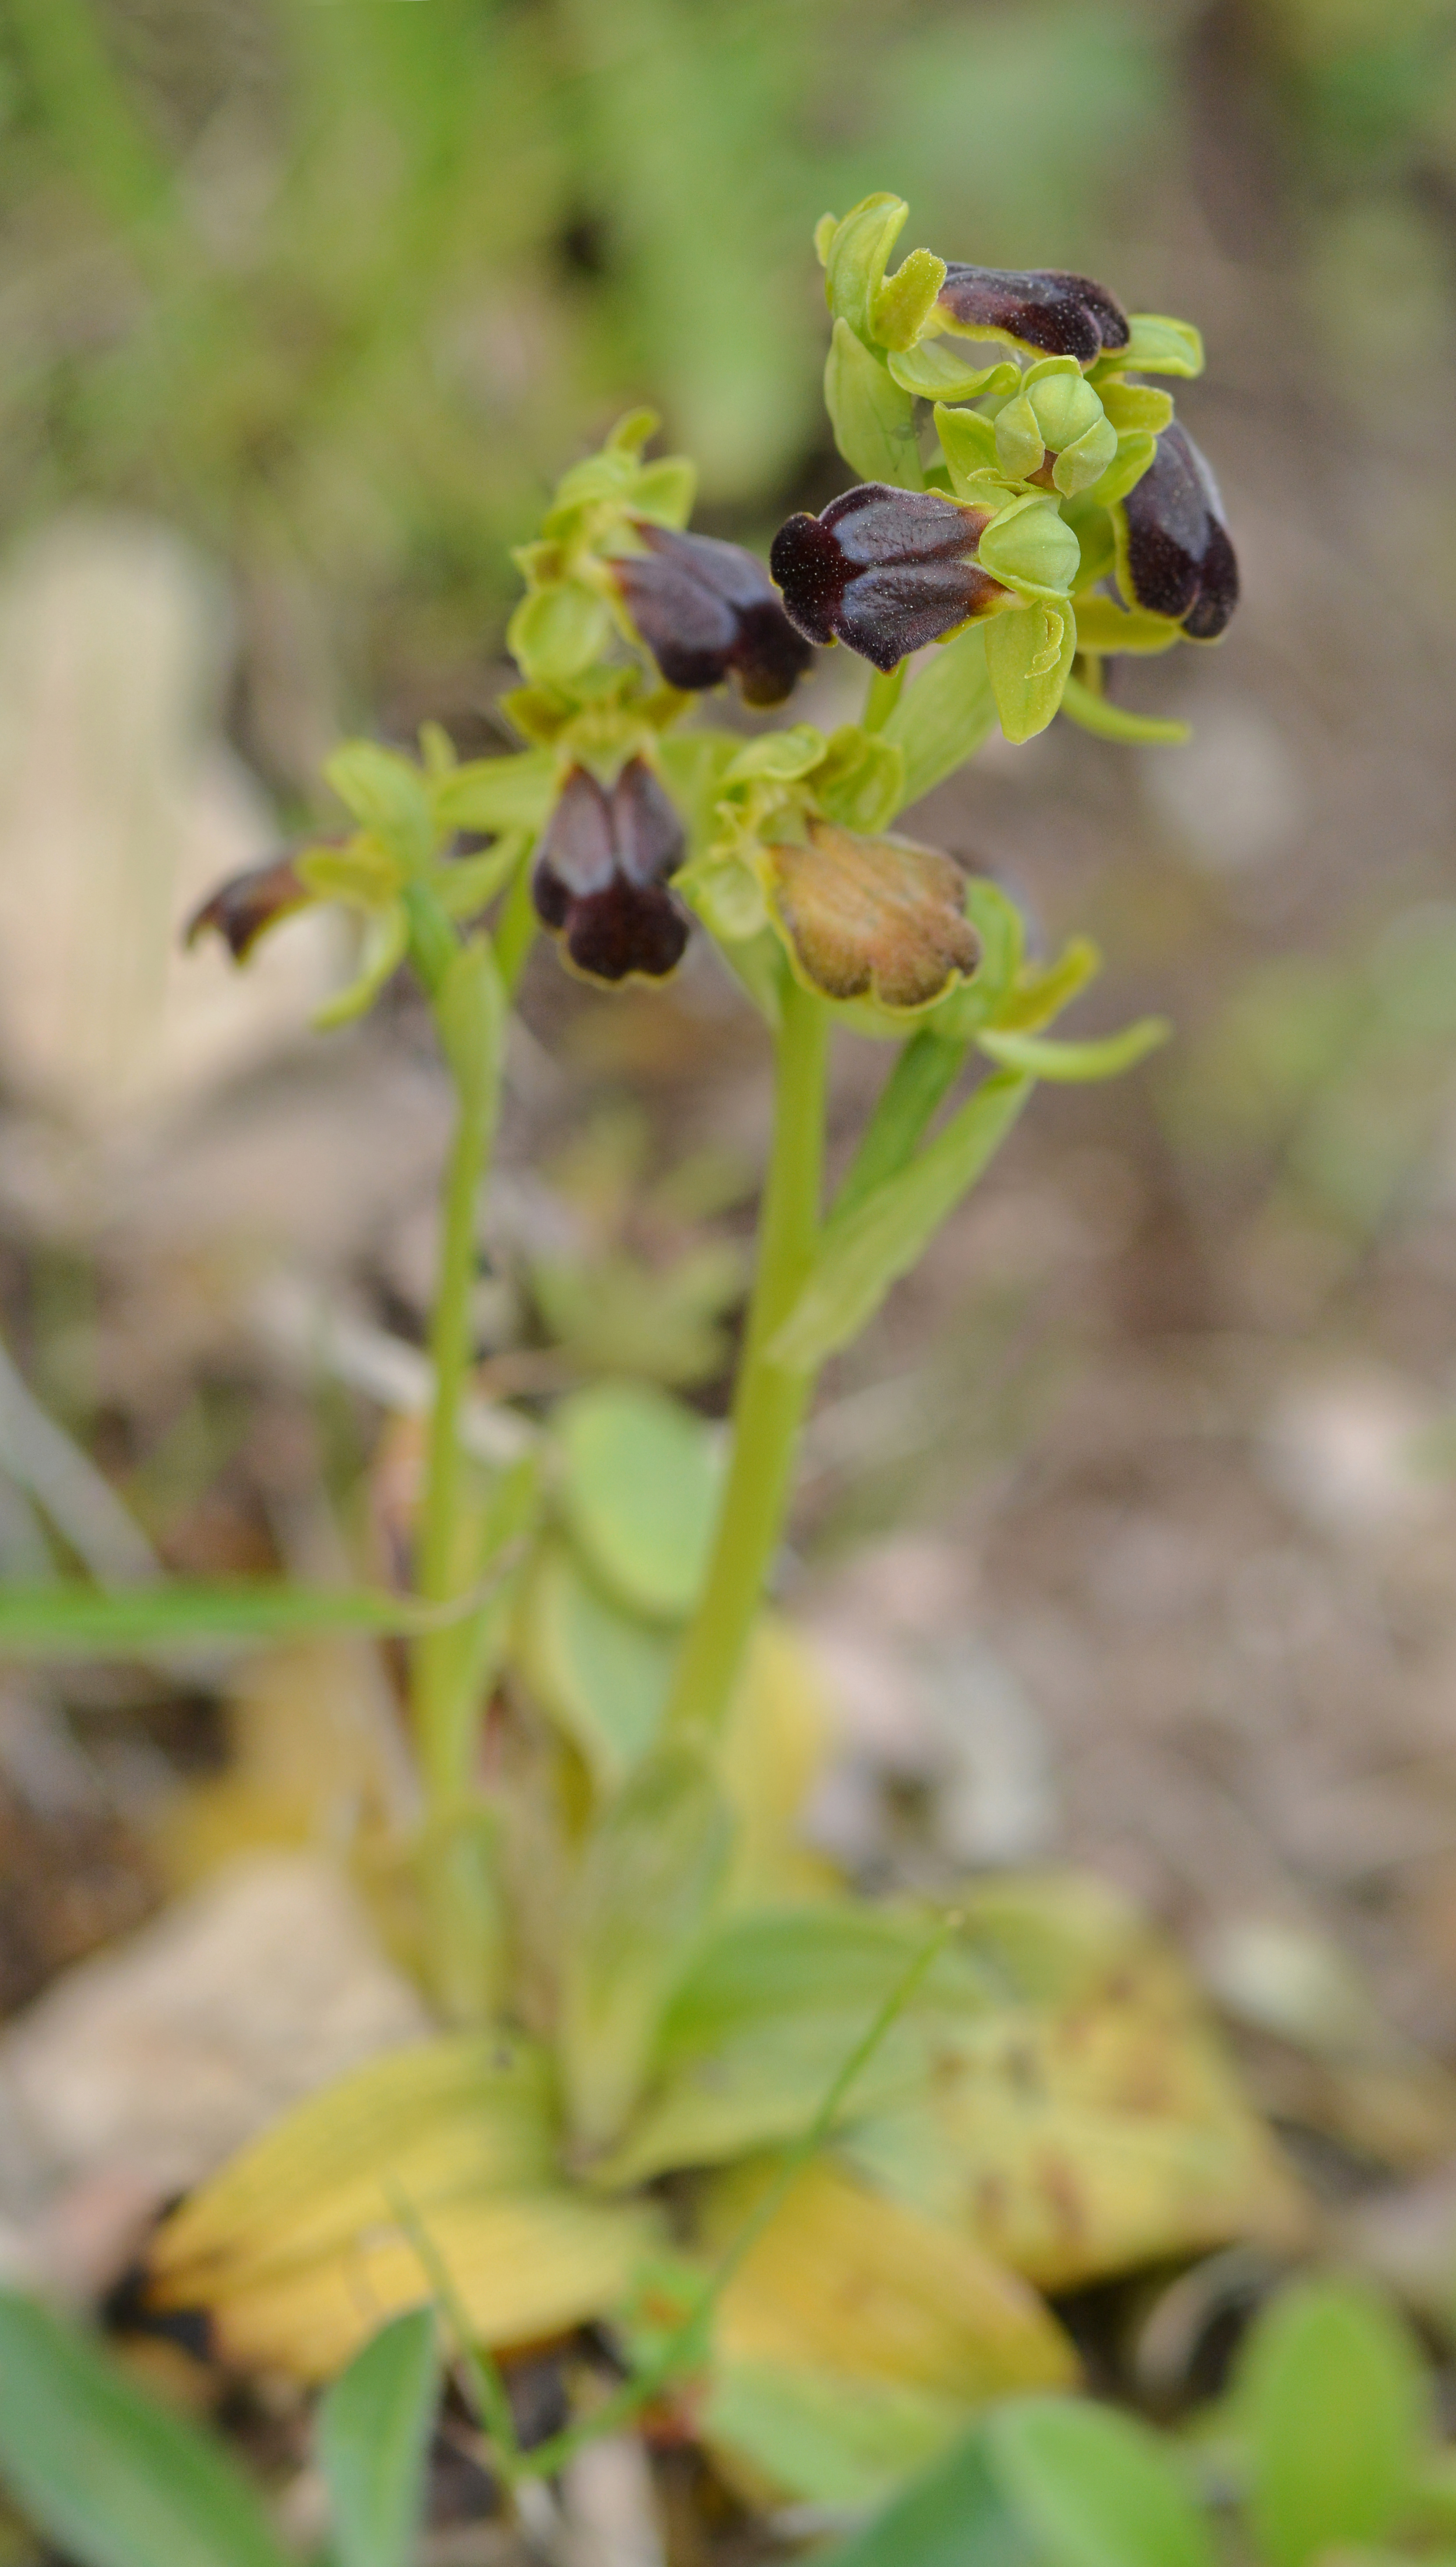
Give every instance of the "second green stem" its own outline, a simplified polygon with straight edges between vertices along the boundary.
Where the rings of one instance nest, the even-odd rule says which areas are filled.
[[[682,1645],[667,1714],[670,1729],[709,1736],[720,1730],[732,1698],[791,1497],[800,1430],[813,1378],[772,1363],[766,1351],[796,1300],[814,1261],[819,1235],[830,1014],[825,1004],[786,973],[778,1052],[774,1143],[762,1211],[758,1264],[733,1412],[732,1456],[706,1582]]]

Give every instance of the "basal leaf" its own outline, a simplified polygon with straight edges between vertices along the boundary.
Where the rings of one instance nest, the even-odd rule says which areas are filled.
[[[1237,2394],[1250,2459],[1249,2511],[1261,2554],[1274,2567],[1300,2567],[1332,2550],[1378,2548],[1399,2530],[1413,2503],[1428,2422],[1422,2370],[1408,2329],[1372,2287],[1341,2276],[1297,2281],[1275,2299],[1260,2318],[1245,2348]]]
[[[1146,2425],[1110,2410],[1065,2399],[1041,2398],[1012,2402],[988,2418],[983,2437],[992,2472],[1045,2567],[1218,2567],[1210,2530],[1172,2455]]]
[[[1031,1089],[1033,1075],[1008,1066],[987,1079],[917,1157],[839,1222],[832,1221],[804,1291],[772,1345],[772,1359],[790,1369],[812,1371],[859,1332],[878,1308],[894,1282],[917,1263],[936,1231],[981,1174],[1012,1127]]]
[[[663,1620],[681,1620],[691,1608],[702,1581],[717,1513],[722,1475],[718,1438],[697,1414],[658,1390],[626,1383],[604,1383],[574,1394],[557,1411],[555,1425],[565,1466],[561,1497],[569,1525],[586,1558],[610,1591],[632,1611]]]
[[[983,2432],[975,2430],[901,2492],[852,2539],[826,2557],[822,2567],[1035,2567],[1038,2551],[1006,2497],[987,2459]]]
[[[0,2477],[25,2512],[80,2567],[290,2567],[256,2494],[223,2448],[195,2425],[161,2408],[129,2382],[97,2344],[39,2304],[9,2291],[0,2293]]]
[[[533,1695],[585,1758],[601,1791],[614,1790],[643,1754],[655,1736],[671,1679],[676,1636],[625,1611],[605,1594],[564,1541],[553,1537],[542,1545],[527,1577],[518,1628],[521,1663]]]
[[[317,2428],[319,2457],[330,2496],[332,2544],[336,2567],[410,2567],[423,2506],[425,2461],[441,2376],[434,2311],[427,2308],[404,2313],[380,2329],[330,2389],[320,2408]]]
[[[887,2492],[941,2451],[964,2428],[966,2410],[957,2399],[925,2390],[773,2363],[725,2361],[716,2366],[702,2410],[701,2434],[725,2476],[754,2503],[771,2505],[791,2499],[852,2511],[882,2501]],[[909,2552],[895,2552],[892,2567],[916,2567]],[[968,2553],[963,2546],[954,2553],[954,2567],[967,2567]]]

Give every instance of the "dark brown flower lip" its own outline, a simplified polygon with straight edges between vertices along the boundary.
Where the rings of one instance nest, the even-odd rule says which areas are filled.
[[[1122,502],[1126,521],[1128,582],[1136,605],[1177,621],[1192,639],[1210,641],[1223,634],[1239,602],[1240,586],[1237,559],[1223,515],[1218,487],[1207,461],[1186,431],[1175,423],[1159,434],[1152,464]]]
[[[783,702],[812,664],[813,650],[790,621],[762,563],[740,546],[639,521],[634,529],[647,550],[612,560],[611,572],[631,619],[668,685],[695,693],[720,685],[733,674],[748,705],[765,708]]]
[[[632,758],[608,790],[584,768],[574,767],[566,779],[538,851],[532,877],[533,900],[541,922],[562,937],[567,961],[585,978],[614,986],[632,977],[661,980],[681,961],[690,934],[687,914],[665,885],[686,851],[683,830],[671,802],[643,759]]]
[[[229,877],[194,911],[183,931],[183,945],[191,949],[207,931],[216,932],[225,942],[235,963],[245,961],[260,938],[282,916],[308,902],[311,896],[291,855],[283,855]]]
[[[1100,355],[1129,345],[1130,329],[1126,314],[1107,290],[1087,276],[1061,271],[1003,271],[955,262],[948,266],[937,304],[963,328],[985,327],[1043,355],[1070,355],[1086,366]]]
[[[886,674],[910,652],[949,633],[1005,596],[1005,591],[970,558],[991,512],[948,500],[933,492],[914,492],[879,483],[863,483],[839,496],[819,516],[797,513],[781,526],[772,546],[771,565],[791,621],[807,639],[822,644],[836,638]]]

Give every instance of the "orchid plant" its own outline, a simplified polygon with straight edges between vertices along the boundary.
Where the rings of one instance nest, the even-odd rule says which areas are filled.
[[[583,2438],[666,2407],[752,2488],[862,2502],[937,2449],[990,2390],[1064,2383],[1076,2358],[1038,2292],[1284,2216],[1285,2184],[1174,1965],[1108,1895],[1084,1885],[973,1884],[953,1920],[855,1897],[795,1836],[820,1747],[803,1660],[768,1597],[818,1370],[861,1331],[1005,1142],[1039,1080],[1098,1080],[1129,1068],[1164,1037],[1156,1019],[1090,1041],[1049,1031],[1098,962],[1085,939],[1042,961],[1004,890],[894,823],[1000,729],[1021,743],[1062,714],[1114,741],[1177,736],[1107,698],[1104,659],[1217,639],[1237,602],[1237,569],[1211,474],[1154,378],[1197,375],[1199,336],[1182,321],[1132,314],[1087,277],[951,265],[921,247],[888,270],[907,207],[882,194],[818,227],[832,326],[825,398],[853,486],[779,529],[770,562],[690,530],[692,466],[647,452],[657,423],[637,412],[566,474],[520,566],[526,588],[507,635],[522,681],[499,708],[520,745],[468,763],[429,725],[417,759],[356,741],[327,770],[353,828],[223,886],[198,917],[243,959],[272,924],[308,903],[341,903],[362,921],[363,970],[328,1020],[360,1014],[404,965],[427,999],[456,1098],[429,1342],[433,1387],[407,1614],[409,1707],[424,1809],[414,1854],[420,1962],[447,2030],[303,2107],[167,2220],[150,2259],[157,2303],[206,2310],[234,2361],[328,2378],[387,2319],[432,2298],[466,2358],[493,2463],[508,2490],[550,2475]],[[761,1018],[776,1064],[774,1122],[729,1435],[660,1391],[609,1381],[573,1392],[550,1413],[499,1404],[468,1438],[480,1212],[514,991],[539,929],[575,975],[605,987],[664,982],[705,935]],[[580,2358],[573,2420],[544,2447],[522,2450],[494,2355],[593,2320],[614,2327],[616,2382]],[[890,1046],[888,1073],[832,1197],[824,1173],[830,1046],[839,1034]],[[868,664],[859,717],[827,731],[782,710],[829,647]],[[762,723],[703,717],[727,686]],[[1150,2042],[1164,2080],[1150,2112],[1144,2072]]]

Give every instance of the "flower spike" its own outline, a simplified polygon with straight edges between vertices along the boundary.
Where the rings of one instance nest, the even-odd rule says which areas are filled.
[[[689,934],[688,917],[664,884],[683,859],[685,841],[675,810],[644,760],[632,757],[608,792],[580,765],[570,771],[541,843],[531,884],[537,914],[549,929],[562,934],[568,961],[584,977],[613,986],[633,976],[660,981],[680,963]]]
[[[910,652],[1001,606],[1009,592],[979,568],[972,556],[992,511],[950,501],[933,492],[914,492],[870,481],[840,495],[817,517],[803,512],[789,517],[775,538],[770,561],[792,623],[812,642],[839,640],[885,673]]]
[[[1223,633],[1239,600],[1239,573],[1216,482],[1200,449],[1176,423],[1160,433],[1151,465],[1125,497],[1125,587],[1130,603],[1178,622],[1191,640],[1212,641]]]
[[[1129,344],[1131,333],[1126,315],[1108,291],[1085,276],[1059,271],[1002,271],[954,262],[949,265],[935,307],[946,325],[970,334],[1005,340],[1044,355],[1068,355],[1087,365]]]
[[[792,625],[763,565],[740,546],[638,520],[632,526],[646,550],[614,558],[610,572],[637,632],[669,685],[687,693],[722,685],[731,672],[747,705],[766,708],[783,702],[812,664],[813,649]]]

